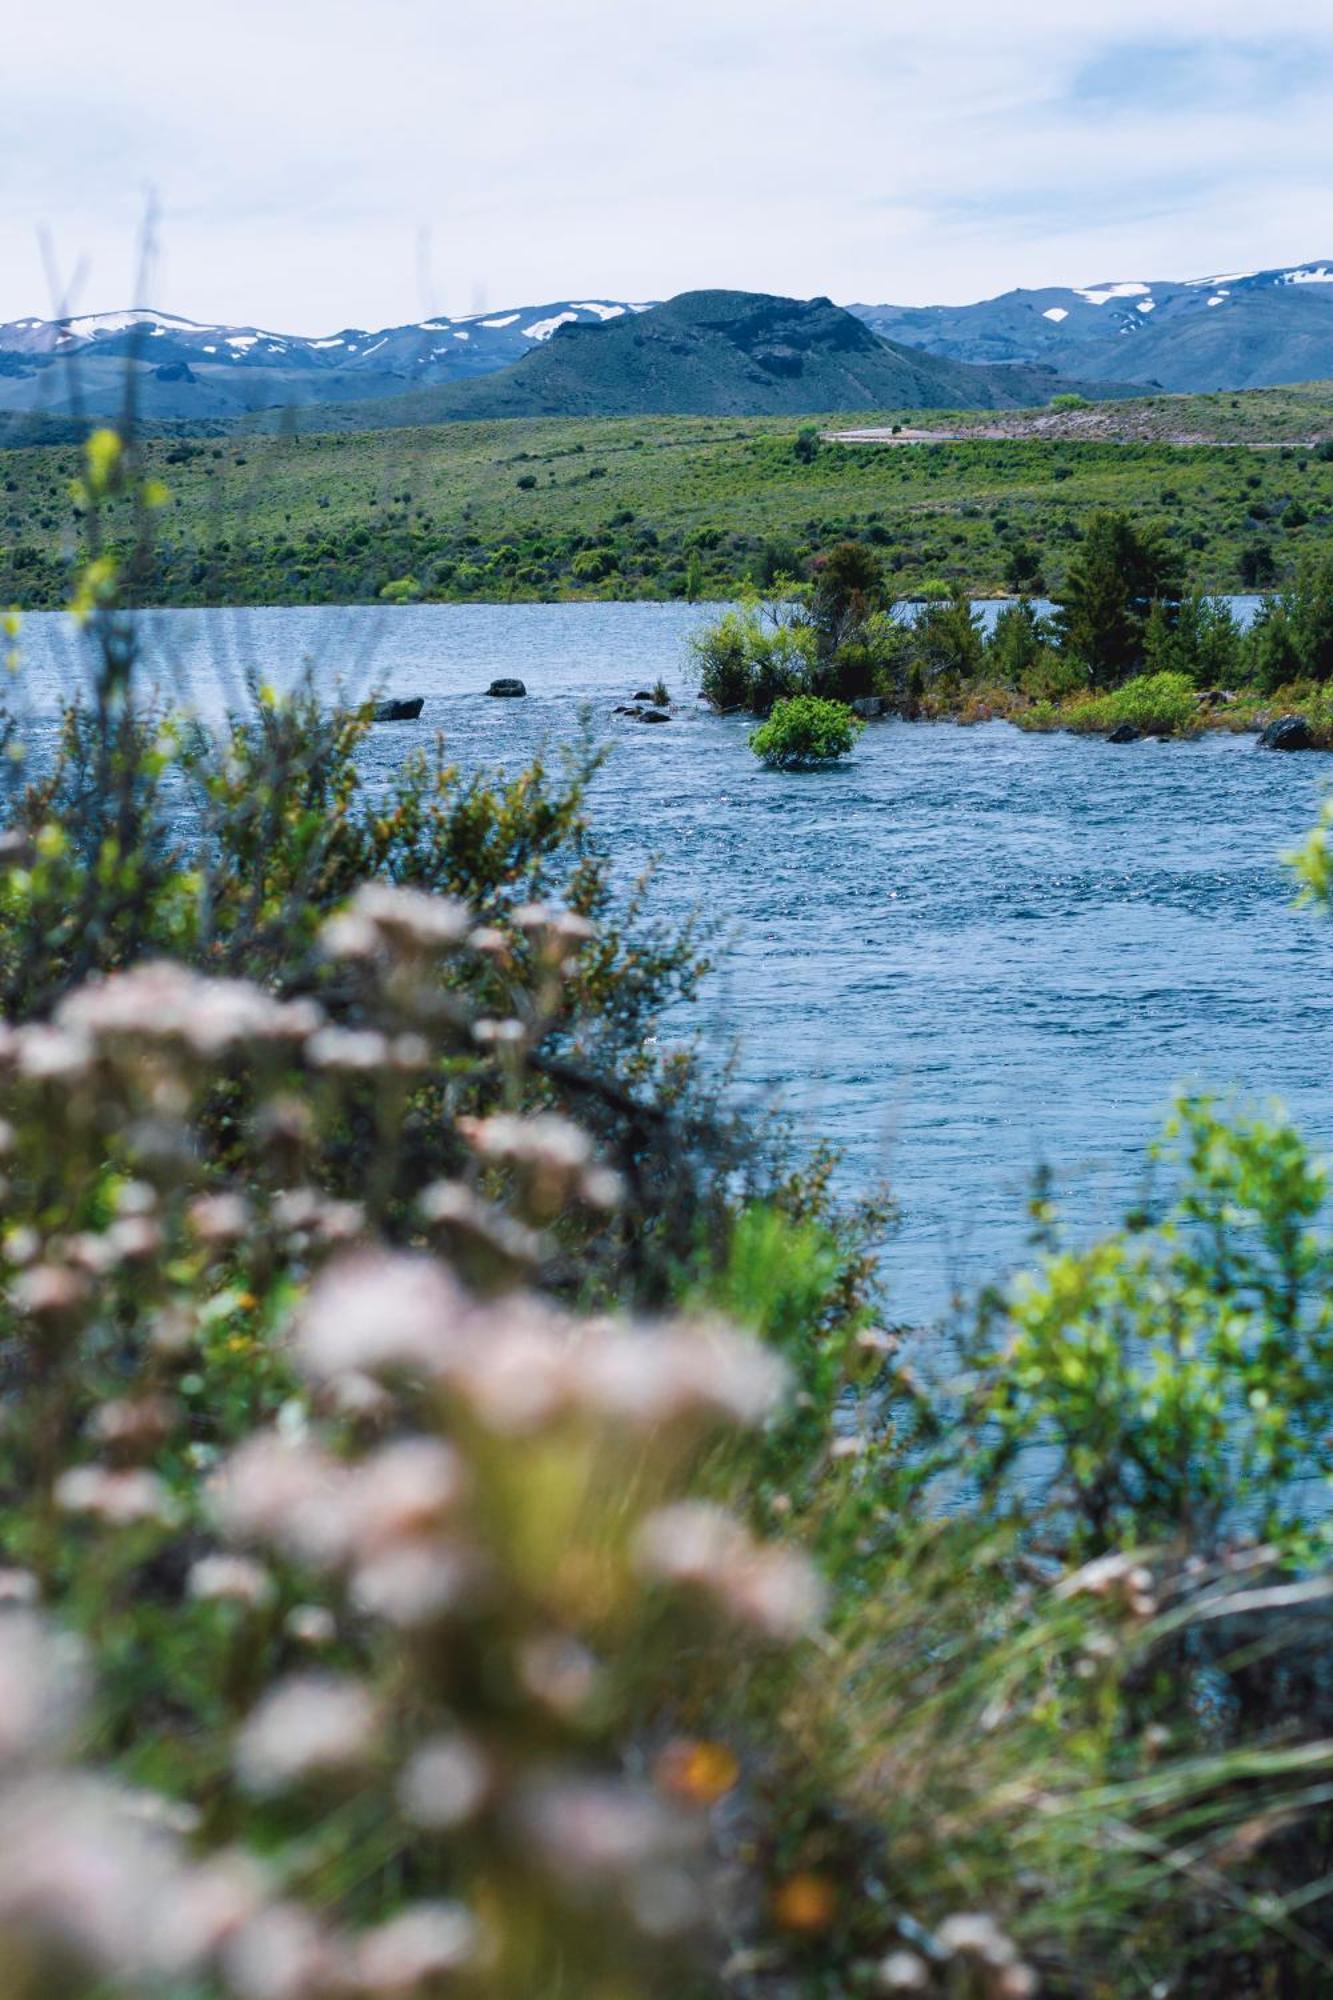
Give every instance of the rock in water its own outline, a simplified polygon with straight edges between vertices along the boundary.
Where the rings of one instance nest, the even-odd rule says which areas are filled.
[[[670,715],[661,709],[648,708],[637,712],[641,721],[645,723],[667,723],[671,721]]]
[[[492,681],[487,690],[487,696],[494,698],[519,698],[526,697],[527,692],[525,684],[518,678],[500,678]]]
[[[1108,734],[1107,741],[1112,744],[1129,744],[1140,740],[1140,732],[1132,725],[1126,722],[1119,725]]]
[[[884,696],[867,696],[854,699],[850,704],[854,712],[860,717],[868,720],[881,719],[889,713],[889,702]]]
[[[387,699],[378,703],[374,709],[373,720],[379,722],[414,720],[421,716],[424,700],[421,696],[411,698]]]
[[[1307,720],[1299,715],[1288,715],[1277,719],[1261,732],[1257,746],[1282,751],[1294,751],[1315,748],[1313,733]]]
[[[646,690],[640,690],[634,694],[632,698],[634,702],[651,702],[653,698],[651,692]]]

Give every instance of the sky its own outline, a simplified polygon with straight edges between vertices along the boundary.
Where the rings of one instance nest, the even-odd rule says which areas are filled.
[[[311,334],[562,299],[644,300],[714,285],[877,303],[966,302],[1017,286],[1200,276],[1333,256],[1333,6],[1302,0],[876,0],[372,0],[117,0],[28,1],[8,14],[0,124],[0,318],[145,304],[197,319]],[[153,211],[154,256],[140,271],[144,216]]]

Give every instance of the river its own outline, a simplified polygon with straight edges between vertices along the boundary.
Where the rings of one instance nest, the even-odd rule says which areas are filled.
[[[847,1187],[889,1176],[903,1212],[887,1258],[894,1311],[916,1321],[943,1315],[951,1295],[1005,1269],[1023,1252],[1025,1197],[1037,1166],[1049,1165],[1073,1226],[1082,1233],[1109,1222],[1142,1190],[1146,1149],[1174,1088],[1189,1084],[1283,1100],[1318,1142],[1333,1140],[1328,1074],[1333,936],[1294,907],[1279,857],[1309,829],[1333,760],[1258,753],[1248,737],[1127,745],[1021,733],[1006,725],[872,725],[845,767],[806,775],[765,773],[747,750],[745,722],[712,716],[696,701],[687,643],[715,606],[595,604],[151,613],[144,626],[151,669],[165,693],[212,712],[243,697],[246,676],[287,686],[307,663],[323,687],[425,695],[423,721],[376,728],[366,762],[373,783],[438,727],[463,766],[507,766],[571,737],[584,707],[615,751],[593,789],[592,818],[626,880],[658,857],[657,908],[677,915],[697,908],[721,927],[726,946],[705,1010],[719,1036],[741,1038],[740,1087],[760,1099],[777,1089],[807,1138],[828,1137],[844,1148]],[[55,614],[24,620],[19,688],[40,735],[83,673],[80,642]],[[680,703],[670,726],[647,727],[613,717],[613,705],[662,677]],[[501,674],[526,681],[527,701],[488,701],[481,691]]]

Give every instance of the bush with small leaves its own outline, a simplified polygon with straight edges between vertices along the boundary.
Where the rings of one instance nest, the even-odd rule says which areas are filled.
[[[815,768],[833,763],[848,755],[866,725],[846,706],[811,695],[801,695],[776,702],[769,719],[750,735],[749,744],[757,757],[770,768],[789,771]]]

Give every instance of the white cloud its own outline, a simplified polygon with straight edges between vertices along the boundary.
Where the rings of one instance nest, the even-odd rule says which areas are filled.
[[[178,0],[122,0],[110,46],[104,0],[68,0],[60,9],[23,8],[6,26],[5,146],[0,157],[0,319],[42,309],[49,298],[35,231],[48,224],[66,266],[86,256],[85,309],[123,305],[131,288],[136,220],[149,187],[161,199],[163,255],[150,302],[170,311],[312,332],[566,297],[639,298],[710,283],[903,302],[974,298],[1009,285],[1179,276],[1317,257],[1333,240],[1326,189],[1333,166],[1333,43],[1312,43],[1309,6],[1274,0],[1264,10],[1264,49],[1297,51],[1300,87],[1242,93],[1254,10],[1236,0],[1014,0],[1005,8],[958,0],[686,0],[658,9],[597,0],[237,0],[223,10],[181,9]],[[1225,102],[1207,97],[1214,75],[1228,78]],[[1134,88],[1160,74],[1162,92]]]

